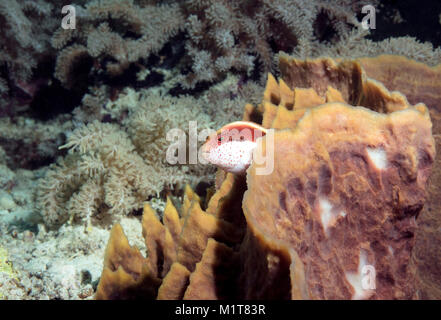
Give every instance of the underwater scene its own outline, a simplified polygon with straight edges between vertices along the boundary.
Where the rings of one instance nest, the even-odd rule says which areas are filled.
[[[0,0],[0,300],[113,300],[117,299],[206,300],[391,300],[441,300],[441,158],[435,154],[441,147],[441,2],[424,0],[180,0]]]

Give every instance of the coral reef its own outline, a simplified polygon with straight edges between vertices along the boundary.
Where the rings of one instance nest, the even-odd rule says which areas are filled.
[[[8,260],[8,254],[7,250],[2,247],[0,247],[0,272],[2,273],[6,273],[10,276],[16,279],[17,273],[13,268],[13,267],[9,261]]]
[[[191,73],[186,77],[188,86],[193,87],[196,82],[203,81],[212,81],[220,77],[222,73],[232,69],[250,73],[258,65],[262,75],[274,70],[273,65],[273,55],[280,50],[291,51],[294,47],[307,45],[318,38],[317,24],[320,19],[332,21],[336,21],[334,26],[336,32],[335,39],[342,37],[354,26],[360,26],[355,14],[365,3],[361,1],[339,1],[339,9],[322,1],[264,1],[188,1],[184,2],[183,10],[186,18],[186,30],[189,35],[189,40],[185,45],[186,50],[192,59]]]
[[[441,299],[440,157],[433,158],[431,143],[424,140],[428,123],[427,104],[436,148],[441,148],[441,55],[437,6],[426,8],[415,2],[420,14],[407,10],[410,4],[365,0],[304,1],[278,0],[235,1],[190,0],[89,0],[6,0],[0,3],[0,240],[0,297],[7,299],[90,299],[95,290],[111,225],[116,222],[108,248],[97,298],[219,299],[238,298],[418,298]],[[277,131],[276,143],[281,149],[274,173],[265,177],[256,175],[253,167],[245,181],[209,166],[171,165],[164,160],[169,143],[164,136],[172,127],[188,131],[188,120],[198,120],[198,128],[217,128],[243,117]],[[377,292],[361,292],[353,282],[359,280],[359,268],[366,261],[377,268]],[[364,30],[360,26],[365,3],[377,8],[377,30]],[[63,30],[61,7],[68,4],[76,7],[76,30]],[[334,291],[322,280],[329,275],[327,268],[337,271],[333,279]],[[286,163],[283,158],[298,159],[298,163],[311,164],[309,170]],[[402,128],[407,122],[416,135],[388,130]],[[352,141],[337,138],[341,132],[353,132]],[[313,204],[309,191],[317,180],[316,198]],[[286,231],[294,216],[301,226],[293,223],[291,235]],[[425,190],[425,183],[432,160],[434,168]],[[328,194],[324,191],[328,174],[332,176]],[[9,277],[11,262],[18,277]],[[362,219],[362,211],[371,213],[371,219]],[[346,126],[340,127],[342,114],[346,116]],[[294,186],[288,172],[298,177]],[[387,143],[378,145],[379,138],[387,138]],[[379,170],[386,157],[388,167]],[[390,197],[390,181],[396,185]],[[292,145],[291,152],[279,146]],[[317,59],[329,55],[336,60]],[[141,210],[144,218],[141,238]],[[369,129],[378,135],[363,134]],[[342,247],[339,253],[329,246]],[[291,141],[304,141],[301,147]],[[356,244],[348,249],[346,241]],[[321,130],[311,132],[310,125]],[[360,118],[353,126],[352,117]],[[362,198],[360,188],[367,188]]]
[[[146,242],[147,258],[142,257],[138,249],[129,246],[121,228],[116,224],[108,244],[102,277],[96,295],[98,299],[133,298],[162,298],[219,299],[232,298],[357,299],[412,298],[416,296],[414,268],[410,263],[416,228],[415,220],[423,208],[426,183],[436,154],[428,109],[422,102],[412,107],[401,93],[388,91],[381,83],[367,78],[358,62],[346,61],[339,64],[330,59],[301,61],[281,56],[279,67],[284,77],[278,84],[270,75],[262,102],[258,107],[246,105],[244,119],[260,122],[267,128],[275,128],[274,170],[268,175],[256,174],[257,164],[251,165],[246,178],[230,175],[219,175],[216,192],[211,196],[205,211],[201,209],[201,199],[188,187],[182,204],[177,210],[169,199],[161,221],[148,205],[144,208],[143,233]],[[365,265],[375,266],[375,289],[362,287]]]
[[[163,96],[159,92],[136,91],[129,89],[108,108],[112,110],[114,116],[126,112],[126,118],[121,121],[121,125],[114,123],[103,123],[96,121],[80,126],[71,133],[62,148],[69,148],[69,153],[49,169],[39,188],[38,198],[45,222],[49,225],[60,225],[70,218],[90,222],[91,217],[97,214],[102,216],[106,212],[115,216],[124,215],[143,207],[143,203],[151,196],[158,195],[165,187],[169,187],[186,179],[190,182],[203,179],[211,168],[199,166],[171,165],[166,162],[166,153],[170,142],[166,140],[166,132],[176,127],[188,131],[189,122],[197,119],[199,128],[203,129],[210,126],[209,118],[193,98],[181,99]],[[179,113],[175,112],[178,107]]]
[[[245,73],[256,70],[251,77],[263,79],[267,71],[274,71],[274,56],[280,49],[302,57],[324,55],[339,57],[351,57],[371,55],[387,52],[406,55],[417,60],[433,64],[440,62],[440,49],[434,50],[428,42],[422,44],[411,38],[400,38],[388,39],[377,43],[365,38],[367,32],[353,26],[359,26],[356,15],[364,1],[337,1],[332,6],[327,2],[315,1],[307,4],[290,1],[258,1],[253,3],[240,1],[227,2],[197,1],[169,2],[160,4],[156,1],[122,1],[109,0],[75,4],[77,16],[77,30],[65,30],[60,27],[60,7],[68,3],[64,1],[21,1],[9,0],[2,5],[0,12],[0,23],[5,31],[4,44],[0,59],[0,87],[5,89],[0,102],[0,117],[9,116],[25,112],[31,100],[41,117],[49,117],[50,113],[45,108],[63,110],[64,103],[73,103],[72,109],[84,95],[83,102],[73,113],[74,121],[89,122],[91,118],[104,122],[110,112],[103,107],[109,99],[115,100],[119,91],[130,83],[124,82],[109,82],[108,76],[134,68],[147,76],[161,74],[162,80],[134,81],[130,85],[145,87],[153,85],[163,80],[163,87],[170,91],[179,84],[189,87],[208,81],[218,81],[228,76],[229,71],[242,73],[241,86],[248,80]],[[27,147],[7,150],[8,155],[16,154],[10,161],[31,161],[39,166],[53,161],[60,155],[55,146],[60,144],[60,137],[51,135],[41,139],[40,135],[23,135]],[[75,93],[75,99],[67,99],[55,103],[48,92],[42,92],[41,87],[65,93],[58,87],[59,83],[51,77],[52,73]],[[54,126],[63,125],[62,131],[68,131],[71,115],[66,113]],[[2,145],[18,146],[22,138],[4,140],[0,139]],[[45,96],[47,107],[35,102],[37,94]],[[323,32],[333,30],[331,39],[332,47],[323,37]],[[216,107],[206,106],[207,114],[216,114]],[[121,116],[116,116],[113,121],[120,122]],[[38,74],[32,74],[39,63]],[[30,168],[27,162],[21,167]],[[176,32],[184,35],[175,37]]]
[[[54,76],[68,88],[83,87],[88,83],[98,85],[134,67],[146,76],[154,74],[160,78],[169,73],[174,73],[174,84],[192,88],[199,84],[222,80],[229,71],[263,79],[268,71],[275,72],[274,56],[281,50],[303,58],[327,55],[348,58],[385,53],[400,54],[430,64],[440,63],[441,55],[439,49],[434,50],[430,43],[421,43],[411,37],[391,38],[377,42],[365,38],[370,32],[361,28],[357,16],[364,4],[376,5],[377,1],[338,0],[331,3],[323,1],[245,1],[193,1],[167,2],[127,0],[122,1],[106,0],[74,3],[77,21],[75,29],[63,29],[60,25],[60,8],[70,2],[49,0],[29,1],[7,0],[0,8],[0,22],[6,36],[2,38],[4,49],[0,57],[0,92],[7,93],[9,88],[15,91],[3,96],[9,101],[18,92],[32,98],[37,88],[40,75],[32,74],[39,63],[55,64]],[[15,102],[2,105],[2,113],[18,108]],[[44,79],[52,76],[45,71]],[[172,66],[178,67],[170,72]],[[151,81],[158,81],[152,76]]]
[[[58,49],[62,49],[57,58],[55,75],[63,84],[72,85],[72,66],[83,56],[99,57],[102,62],[106,56],[114,60],[103,66],[110,74],[120,74],[132,63],[136,62],[141,58],[146,58],[152,53],[157,53],[170,38],[175,35],[182,28],[184,20],[177,4],[149,5],[141,6],[130,0],[119,1],[109,0],[103,1],[92,1],[87,3],[84,8],[78,5],[78,28],[65,30],[61,29],[56,32],[52,39],[52,45]],[[71,45],[74,40],[75,44]]]
[[[2,30],[1,47],[11,49],[9,50],[2,50],[0,56],[0,65],[5,65],[8,70],[7,74],[13,78],[1,80],[0,93],[8,88],[8,82],[12,81],[16,85],[29,79],[41,56],[51,53],[50,39],[50,35],[58,25],[55,19],[44,19],[53,14],[54,6],[48,1],[39,0],[35,1],[28,1],[6,0],[0,4],[0,26]]]
[[[240,119],[242,108],[246,101],[255,101],[259,99],[261,87],[251,81],[240,86],[238,77],[231,76],[205,92],[199,99],[189,96],[173,97],[156,88],[146,89],[136,91],[129,88],[119,94],[115,101],[105,99],[104,87],[97,90],[95,95],[87,94],[83,100],[83,104],[73,111],[73,119],[58,127],[68,132],[67,142],[60,149],[70,149],[65,157],[59,157],[56,164],[52,164],[42,179],[38,189],[37,200],[40,211],[47,226],[56,227],[67,221],[82,221],[89,225],[92,217],[101,220],[109,216],[115,218],[142,209],[144,202],[158,196],[163,190],[179,189],[189,182],[195,187],[198,182],[209,180],[214,170],[211,166],[178,164],[172,165],[166,161],[166,153],[171,142],[166,140],[167,134],[171,129],[182,129],[188,136],[190,121],[197,121],[198,130],[216,127],[226,122]],[[68,131],[73,125],[77,127],[72,132]],[[204,110],[207,106],[211,107],[208,111]],[[52,128],[49,123],[45,127]],[[35,135],[28,139],[35,139]]]
[[[0,145],[4,151],[5,163],[9,168],[14,169],[24,168],[25,169],[36,169],[49,163],[54,161],[57,156],[61,154],[57,147],[65,141],[65,132],[72,130],[72,123],[69,116],[62,115],[54,119],[46,122],[42,122],[25,116],[18,116],[13,119],[6,117],[0,117],[0,125],[2,129],[0,132]]]
[[[6,230],[22,229],[26,227],[28,228],[36,224],[41,222],[39,215],[35,214],[35,203],[32,194],[36,188],[39,175],[38,171],[35,172],[21,169],[13,171],[5,166],[0,165],[0,223],[4,222],[9,225]]]
[[[180,62],[181,76],[176,78],[184,87],[193,88],[199,83],[217,81],[223,78],[225,73],[231,70],[238,71],[250,75],[257,67],[259,75],[264,76],[266,72],[274,70],[273,56],[280,50],[290,52],[296,47],[306,48],[318,43],[325,27],[331,28],[335,34],[332,40],[336,42],[348,38],[352,28],[361,26],[355,15],[367,1],[340,0],[332,5],[323,1],[263,1],[183,1],[158,5],[154,2],[104,0],[87,3],[84,7],[78,6],[78,28],[74,30],[57,30],[52,39],[53,46],[61,51],[57,57],[55,76],[67,86],[75,85],[74,68],[81,59],[90,57],[97,61],[98,70],[104,69],[110,75],[120,74],[128,68],[130,64],[141,63],[153,53],[157,54],[171,38],[181,31],[185,34],[182,45],[185,49],[185,56]],[[120,25],[126,27],[122,31]]]
[[[32,77],[37,66],[46,59],[55,56],[55,52],[50,43],[51,37],[53,33],[59,25],[58,19],[52,19],[55,14],[55,7],[51,2],[61,3],[58,1],[48,1],[44,0],[28,1],[6,0],[0,3],[0,28],[2,31],[2,36],[0,40],[0,46],[2,49],[0,52],[0,116],[5,113],[13,113],[17,110],[27,109],[28,105],[21,104],[24,98],[29,99],[33,95],[35,88],[30,83]]]
[[[8,280],[11,279],[16,281],[18,276],[17,271],[13,268],[12,264],[8,259],[8,254],[7,250],[0,246],[0,277],[6,277]],[[0,288],[0,299],[4,299],[5,294],[3,292],[3,285],[1,285]],[[3,281],[1,282],[5,282],[7,281]]]
[[[374,57],[380,55],[386,54],[405,57],[434,66],[441,63],[441,48],[436,48],[429,42],[421,42],[415,38],[407,36],[386,39],[381,41],[373,41],[366,38],[368,32],[361,29],[355,29],[342,38],[339,42],[332,46],[327,45],[326,43],[314,42],[308,46],[296,48],[292,54],[294,56],[303,59],[324,56],[339,58],[351,59],[365,57]]]
[[[74,3],[77,18],[76,29],[64,29],[60,27],[60,9],[63,5],[72,3],[46,0],[32,1],[7,0],[0,8],[1,24],[6,36],[2,38],[4,50],[0,59],[0,63],[5,66],[0,82],[1,91],[6,93],[11,86],[25,92],[29,90],[29,81],[37,64],[45,59],[56,59],[55,77],[68,87],[72,87],[85,78],[78,78],[75,74],[85,58],[86,69],[79,68],[82,73],[93,67],[96,75],[119,75],[133,65],[151,72],[147,62],[150,54],[159,54],[172,39],[177,39],[171,53],[161,53],[160,56],[178,55],[180,73],[175,82],[193,88],[196,84],[208,81],[219,81],[228,70],[251,74],[257,68],[259,76],[265,76],[267,71],[274,71],[274,55],[281,50],[303,58],[323,55],[347,57],[354,57],[387,53],[400,54],[425,62],[435,64],[440,61],[439,49],[434,51],[428,42],[423,44],[411,37],[391,38],[377,43],[364,38],[369,32],[361,29],[357,16],[364,4],[376,5],[376,1],[339,0],[331,4],[324,1],[313,1],[306,3],[299,1],[188,1],[160,3],[155,1],[107,0]],[[325,38],[331,31],[331,37]]]
[[[65,225],[55,231],[47,231],[44,226],[40,224],[37,230],[33,232],[29,230],[8,232],[8,225],[0,221],[0,235],[2,239],[2,247],[8,252],[7,263],[11,263],[14,273],[10,273],[10,267],[5,268],[8,272],[0,272],[0,295],[2,300],[53,300],[92,299],[102,268],[102,259],[109,234],[107,230],[93,226],[89,233],[85,233],[82,226],[71,226]],[[141,223],[135,219],[124,218],[120,221],[131,240],[130,244],[145,248],[141,234]],[[4,250],[0,255],[0,262],[4,256]]]

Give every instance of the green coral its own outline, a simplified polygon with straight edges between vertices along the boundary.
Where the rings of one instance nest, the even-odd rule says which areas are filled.
[[[11,279],[13,279],[17,281],[19,280],[18,277],[19,276],[18,272],[14,269],[12,264],[9,260],[8,255],[8,253],[6,249],[0,246],[0,273],[4,273],[5,274]],[[4,294],[0,291],[0,299],[4,299]]]
[[[15,270],[13,269],[12,264],[8,259],[8,253],[6,249],[2,247],[0,247],[0,272],[5,273],[11,276],[11,277],[16,278],[17,275]]]

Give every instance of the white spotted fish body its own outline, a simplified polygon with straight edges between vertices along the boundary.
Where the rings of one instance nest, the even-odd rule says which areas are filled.
[[[266,129],[252,122],[238,121],[226,125],[216,132],[216,134],[208,138],[202,148],[202,156],[209,162],[228,172],[236,174],[244,174],[252,161],[252,155],[253,151],[257,146],[256,140],[260,137],[266,135]]]

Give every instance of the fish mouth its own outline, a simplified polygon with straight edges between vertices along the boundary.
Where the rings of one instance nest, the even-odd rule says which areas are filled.
[[[210,153],[208,144],[208,140],[206,143],[202,145],[201,150],[201,157],[206,161],[210,163],[211,163],[210,158]]]

